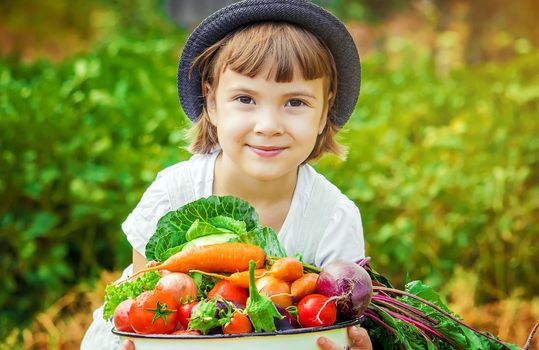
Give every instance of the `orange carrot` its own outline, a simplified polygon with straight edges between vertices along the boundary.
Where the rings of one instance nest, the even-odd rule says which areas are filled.
[[[278,259],[274,262],[268,274],[280,280],[287,282],[292,282],[303,276],[303,265],[298,259],[291,257],[287,257]]]
[[[300,299],[307,295],[314,293],[316,289],[316,285],[318,277],[318,274],[314,273],[308,273],[303,276],[292,283],[291,288],[291,295],[296,299]]]
[[[188,272],[196,272],[210,276],[230,281],[233,284],[239,287],[247,289],[249,288],[249,271],[236,272],[230,275],[225,275],[210,273],[204,271],[198,270],[192,270]],[[269,271],[266,269],[255,269],[255,279],[259,278],[263,275]]]
[[[261,267],[265,261],[265,254],[262,248],[255,245],[243,243],[222,243],[210,245],[193,247],[175,254],[170,257],[165,261],[155,266],[139,270],[127,279],[132,279],[145,272],[157,270],[168,270],[174,272],[181,272],[186,273],[192,270],[202,270],[208,272],[227,272],[231,273],[235,272],[249,270],[249,260],[255,261],[257,267]]]

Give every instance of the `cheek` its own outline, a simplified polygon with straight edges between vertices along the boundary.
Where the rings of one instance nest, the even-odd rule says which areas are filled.
[[[226,118],[222,118],[217,124],[217,130],[219,137],[220,141],[228,142],[229,141],[236,141],[242,138],[248,131],[248,123],[244,119],[240,118],[236,118],[227,116]]]
[[[315,120],[314,118],[309,118],[308,120],[304,120],[290,123],[289,125],[289,129],[291,132],[297,139],[309,144],[314,143],[318,135],[319,120]]]

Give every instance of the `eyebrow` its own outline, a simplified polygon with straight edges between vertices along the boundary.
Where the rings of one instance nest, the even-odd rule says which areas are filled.
[[[298,96],[309,98],[316,100],[316,96],[309,92],[304,90],[296,90],[298,91],[293,91],[289,92],[284,95],[285,97]],[[244,92],[253,95],[258,95],[257,91],[247,88],[239,86],[228,90],[229,93],[235,93]]]
[[[298,91],[293,91],[286,94],[284,95],[287,96],[300,96],[309,98],[314,99],[316,99],[316,96],[315,96],[309,92],[300,90]]]

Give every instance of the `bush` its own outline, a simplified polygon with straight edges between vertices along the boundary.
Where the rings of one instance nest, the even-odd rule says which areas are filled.
[[[179,45],[183,39],[176,40],[157,40],[135,43],[118,40],[86,56],[73,59],[57,66],[45,62],[29,65],[2,62],[0,70],[0,167],[2,174],[0,181],[1,201],[0,236],[2,240],[0,251],[2,289],[0,293],[0,330],[8,330],[11,325],[25,325],[37,311],[51,304],[76,282],[98,275],[102,268],[116,269],[126,265],[132,256],[119,226],[138,201],[143,191],[154,178],[157,171],[165,166],[187,158],[187,152],[178,147],[184,145],[182,134],[187,119],[181,113],[174,83]]]
[[[474,68],[468,67],[443,78],[436,74],[429,57],[415,62],[406,61],[395,70],[388,70],[383,57],[365,62],[362,92],[356,111],[341,139],[351,147],[347,162],[340,163],[328,156],[318,168],[356,202],[362,212],[367,250],[377,268],[402,283],[408,273],[413,278],[425,279],[437,288],[443,287],[457,265],[472,270],[479,275],[478,295],[480,300],[497,299],[515,293],[531,297],[539,288],[536,268],[539,264],[539,247],[537,243],[539,199],[539,127],[537,116],[539,108],[538,52],[505,64],[487,64]]]

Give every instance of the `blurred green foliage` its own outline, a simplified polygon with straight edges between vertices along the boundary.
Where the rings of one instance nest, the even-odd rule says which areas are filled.
[[[341,140],[351,148],[345,163],[328,155],[316,166],[361,208],[368,251],[377,269],[399,284],[407,273],[442,289],[457,265],[478,273],[482,300],[500,298],[516,292],[527,297],[539,289],[536,271],[539,261],[537,240],[539,203],[539,124],[536,117],[539,106],[538,52],[522,55],[506,64],[485,64],[452,72],[447,76],[438,75],[431,56],[404,58],[399,66],[390,68],[386,57],[379,55],[364,60],[362,93],[354,116],[341,134]],[[97,277],[101,269],[122,269],[130,260],[130,249],[119,227],[161,168],[188,158],[183,132],[188,122],[179,107],[175,85],[177,58],[186,33],[167,24],[153,2],[119,0],[111,5],[125,10],[107,18],[120,31],[85,54],[55,65],[44,61],[28,64],[0,59],[0,276],[0,335],[14,325],[23,326],[75,284]]]
[[[318,168],[356,202],[361,209],[368,255],[373,256],[375,267],[402,283],[407,275],[427,281],[436,288],[443,288],[457,265],[473,271],[479,275],[478,296],[482,302],[511,295],[532,296],[538,289],[539,246],[537,242],[539,227],[539,121],[537,113],[539,109],[539,53],[535,52],[504,64],[487,63],[478,67],[461,69],[446,76],[436,75],[430,56],[417,60],[405,59],[399,67],[388,69],[385,55],[364,61],[362,93],[356,111],[341,138],[351,148],[347,161],[342,163],[328,156]]]
[[[148,183],[154,179],[156,170],[188,156],[181,148],[186,119],[180,111],[175,84],[178,43],[170,38],[137,43],[117,40],[88,54],[56,66],[45,62],[30,65],[2,62],[0,69],[0,170],[2,174],[0,181],[0,252],[2,289],[0,293],[0,329],[6,330],[8,322],[23,324],[32,317],[32,313],[43,309],[64,293],[68,287],[87,277],[97,276],[101,268],[113,269],[126,265],[130,258],[130,251],[121,232],[120,224],[137,202]]]

